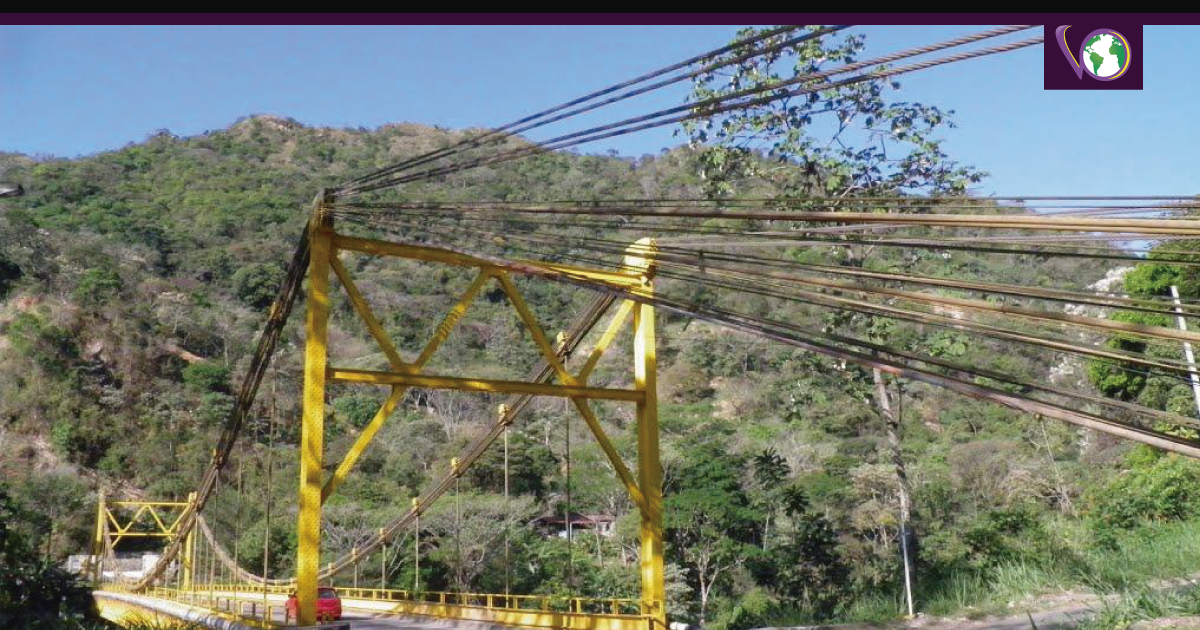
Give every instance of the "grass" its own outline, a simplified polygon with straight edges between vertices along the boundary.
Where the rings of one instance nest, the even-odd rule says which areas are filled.
[[[983,570],[954,572],[937,581],[918,579],[915,585],[916,611],[933,616],[976,617],[987,615],[1020,615],[1024,609],[1038,609],[1037,597],[1068,591],[1086,591],[1107,597],[1092,620],[1080,630],[1118,630],[1140,619],[1200,614],[1200,589],[1185,590],[1167,588],[1161,581],[1200,573],[1200,521],[1185,521],[1148,524],[1122,538],[1114,549],[1095,548],[1087,529],[1078,521],[1063,519],[1050,522],[1045,531],[1054,532],[1059,544],[1048,547],[1055,550],[1049,557],[1007,562]],[[861,594],[837,615],[836,623],[882,624],[901,618],[906,613],[902,590],[884,589]],[[786,627],[816,623],[811,611],[782,605],[767,611],[761,620],[763,626]]]
[[[876,624],[882,624],[895,619],[907,613],[902,591],[895,593],[872,593],[859,598],[848,607],[843,616],[845,621],[851,623]]]
[[[1088,554],[1092,577],[1091,586],[1099,590],[1125,590],[1137,587],[1146,581],[1187,576],[1200,570],[1200,523],[1186,521],[1159,524],[1139,529],[1122,542],[1116,553],[1093,552]]]
[[[1078,521],[1063,520],[1054,522],[1047,530],[1056,532],[1064,544],[1062,550],[1053,557],[1031,561],[1005,562],[985,570],[955,572],[936,582],[916,583],[916,594],[918,612],[938,616],[981,616],[991,614],[1019,614],[1008,603],[1029,603],[1038,596],[1074,590],[1085,590],[1100,594],[1119,594],[1119,604],[1106,607],[1102,615],[1115,619],[1134,611],[1147,615],[1160,611],[1187,611],[1184,601],[1174,592],[1153,588],[1156,581],[1187,576],[1200,571],[1200,523],[1193,521],[1150,524],[1135,531],[1120,541],[1116,549],[1099,549],[1092,546],[1087,532]],[[901,592],[888,591],[865,594],[849,605],[838,621],[857,623],[881,623],[899,618],[905,611]],[[804,618],[798,610],[793,615],[780,614],[779,625],[794,625],[783,622]],[[1186,602],[1194,602],[1200,611],[1199,591]],[[1111,625],[1096,625],[1096,629],[1119,627]]]
[[[999,613],[1008,610],[1010,602],[1022,602],[1042,594],[1067,590],[1081,586],[1080,581],[1060,564],[1015,561],[1003,563],[984,571],[966,571],[953,573],[944,581],[930,585],[920,599],[919,609],[924,613],[940,616],[961,615],[974,616]]]
[[[1097,611],[1095,616],[1078,626],[1078,630],[1124,630],[1134,623],[1140,621],[1168,617],[1191,616],[1200,615],[1200,589],[1193,588],[1181,590],[1159,590],[1141,588],[1123,592],[1116,600],[1107,603]]]

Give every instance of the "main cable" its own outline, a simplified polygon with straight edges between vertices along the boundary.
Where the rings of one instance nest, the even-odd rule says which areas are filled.
[[[850,26],[834,26],[821,28],[803,35],[787,39],[763,49],[755,50],[731,59],[722,61],[587,105],[580,106],[549,118],[545,117],[572,106],[580,104],[709,58],[794,30],[799,27],[783,27],[737,42],[678,63],[663,69],[590,94],[496,128],[476,137],[464,139],[445,148],[429,152],[351,180],[339,188],[339,192],[349,187],[365,183],[436,160],[445,158],[488,143],[496,143],[520,133],[531,130],[676,83],[760,56],[769,54],[800,43],[845,29]]]
[[[573,133],[564,134],[526,147],[455,165],[422,171],[410,175],[342,189],[340,195],[348,197],[401,184],[435,177],[540,153],[568,148],[582,144],[739,109],[745,109],[792,97],[922,70],[983,56],[1007,52],[1042,43],[1044,35],[1008,44],[970,51],[895,68],[884,68],[839,81],[826,82],[790,90],[780,89],[787,86],[855,71],[861,68],[936,51],[1035,27],[1031,26],[1013,26],[994,29],[857,63],[847,64],[831,70],[804,74],[780,83],[749,88],[729,94],[670,108]],[[735,100],[766,92],[775,92],[766,96],[742,101]],[[680,112],[691,112],[676,116]]]

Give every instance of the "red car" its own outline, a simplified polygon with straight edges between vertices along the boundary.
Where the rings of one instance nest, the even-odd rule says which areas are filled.
[[[320,587],[318,591],[316,610],[317,622],[341,620],[342,612],[342,607],[340,598],[334,588],[326,587]],[[298,603],[296,594],[293,590],[286,602],[285,607],[285,620],[296,619],[298,615]]]

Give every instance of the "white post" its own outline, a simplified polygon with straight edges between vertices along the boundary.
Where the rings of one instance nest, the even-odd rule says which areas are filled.
[[[905,591],[908,614],[907,617],[911,619],[915,617],[912,592],[910,561],[908,546],[909,528],[907,523],[901,525],[900,530],[900,543],[903,560],[903,564],[905,584]]]
[[[1197,374],[1194,355],[1190,342],[1184,340],[1183,344],[1195,401],[1196,401],[1198,415],[1200,415],[1200,375]],[[1181,306],[1181,302],[1178,290],[1175,285],[1171,285],[1171,293],[1174,301],[1178,325],[1181,331],[1188,331]]]

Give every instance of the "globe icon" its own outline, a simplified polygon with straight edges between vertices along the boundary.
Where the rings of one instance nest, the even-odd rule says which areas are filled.
[[[1128,59],[1127,43],[1120,35],[1113,31],[1106,31],[1093,35],[1084,45],[1080,61],[1088,73],[1098,78],[1107,79],[1117,76],[1125,67]]]

